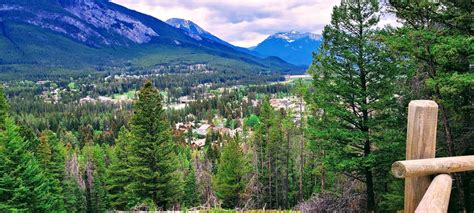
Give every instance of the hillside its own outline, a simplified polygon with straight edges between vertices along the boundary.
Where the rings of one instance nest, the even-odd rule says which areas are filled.
[[[47,70],[57,70],[68,71],[87,70],[94,71],[98,70],[137,69],[148,69],[157,65],[168,64],[189,64],[204,63],[234,69],[246,69],[256,71],[269,71],[292,72],[298,71],[296,67],[287,63],[271,58],[263,59],[238,51],[233,48],[213,41],[207,38],[197,40],[189,36],[184,32],[152,17],[104,0],[59,0],[55,1],[41,0],[37,1],[29,0],[1,0],[0,5],[0,55],[0,71],[5,72],[26,72],[30,75],[36,73],[48,74]]]

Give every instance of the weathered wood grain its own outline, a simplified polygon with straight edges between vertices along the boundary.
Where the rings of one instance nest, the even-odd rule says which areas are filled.
[[[438,105],[434,101],[424,100],[416,100],[410,102],[408,109],[408,116],[406,150],[406,159],[409,160],[429,158],[434,158],[435,156],[438,109]],[[431,182],[431,178],[427,176],[422,176],[418,177],[411,177],[405,178],[405,183],[404,212],[409,213],[414,212]]]
[[[448,209],[449,202],[452,186],[452,177],[446,174],[442,174],[435,177],[431,183],[428,189],[422,199],[415,212],[418,213],[446,213]]]
[[[446,157],[440,158],[422,159],[416,160],[396,161],[392,166],[392,172],[395,177],[400,178],[420,176],[424,176],[436,174],[451,173],[469,171],[474,171],[474,154],[469,156]]]

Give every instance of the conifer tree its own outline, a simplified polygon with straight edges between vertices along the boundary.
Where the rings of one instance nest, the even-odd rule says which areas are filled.
[[[19,129],[8,116],[8,105],[2,90],[0,93],[0,161],[0,212],[24,211],[31,212],[48,212],[52,210],[63,211],[62,200],[58,200],[56,196],[52,196],[52,185],[50,179],[45,176],[40,164],[33,154],[27,150],[28,142],[23,140],[19,133]]]
[[[166,119],[162,104],[162,98],[159,92],[152,85],[148,80],[139,91],[138,100],[134,105],[134,114],[131,121],[131,133],[133,138],[131,146],[130,167],[130,172],[132,179],[130,183],[127,187],[127,191],[135,196],[141,202],[150,199],[159,207],[166,209],[170,209],[180,202],[183,192],[183,182],[181,173],[178,169],[178,160],[175,145],[172,140],[171,129],[169,124]]]
[[[442,0],[438,1],[398,1],[390,0],[389,11],[393,12],[404,26],[393,30],[386,37],[385,42],[394,50],[393,54],[403,57],[400,61],[411,65],[416,73],[413,81],[418,83],[412,88],[414,96],[420,99],[430,99],[436,101],[439,106],[439,149],[436,155],[445,156],[468,155],[474,154],[474,147],[472,140],[474,125],[472,116],[473,112],[472,101],[474,97],[473,92],[474,73],[471,68],[474,61],[473,54],[472,1],[463,0],[455,1]],[[470,212],[474,211],[472,183],[474,175],[467,173],[454,173],[455,193],[451,200],[450,211],[459,211]]]
[[[184,196],[183,203],[186,207],[195,207],[199,205],[199,201],[198,186],[196,183],[196,175],[194,166],[195,162],[190,162],[190,163],[187,175],[186,173],[184,192]]]
[[[312,65],[311,72],[314,77],[315,94],[313,98],[315,106],[326,119],[311,127],[317,132],[318,139],[323,139],[327,151],[325,163],[329,164],[339,172],[362,181],[366,184],[367,211],[373,211],[376,206],[376,199],[374,178],[375,156],[372,149],[376,146],[380,148],[391,139],[384,133],[395,127],[391,126],[397,118],[396,84],[404,85],[403,77],[396,68],[384,45],[377,40],[376,26],[379,20],[379,6],[377,1],[344,1],[333,9],[331,23],[325,27],[323,32],[324,42]],[[397,138],[389,143],[399,144],[403,142]]]
[[[126,210],[129,202],[128,194],[126,193],[125,189],[131,179],[129,172],[130,168],[129,161],[130,150],[131,138],[130,132],[123,126],[120,131],[117,139],[115,142],[115,146],[113,149],[113,155],[111,159],[111,162],[107,170],[107,188],[110,202],[112,207],[117,210]]]
[[[231,140],[226,144],[224,146],[219,162],[218,170],[215,179],[216,191],[217,195],[222,201],[222,207],[227,208],[235,208],[238,204],[241,192],[244,188],[245,184],[243,183],[244,159],[243,160],[244,155],[240,146],[238,137]]]
[[[45,176],[49,178],[52,186],[51,190],[53,191],[52,196],[56,197],[57,200],[60,201],[60,205],[62,205],[63,195],[63,190],[61,184],[65,176],[65,158],[62,145],[57,137],[55,133],[49,130],[46,130],[40,133],[37,155],[42,167],[45,172]]]

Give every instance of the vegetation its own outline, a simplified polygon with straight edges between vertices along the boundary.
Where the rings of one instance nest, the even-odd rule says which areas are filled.
[[[320,211],[363,211],[394,212],[403,208],[403,182],[392,177],[389,170],[394,161],[404,159],[407,104],[412,99],[433,99],[440,105],[438,156],[474,155],[472,115],[474,76],[469,67],[472,62],[472,38],[470,24],[470,2],[457,1],[421,2],[391,1],[385,8],[399,18],[403,26],[377,28],[382,6],[374,1],[345,1],[334,8],[331,23],[324,28],[324,43],[309,69],[312,81],[289,81],[282,83],[283,78],[276,74],[254,75],[220,67],[195,65],[163,66],[154,70],[129,70],[118,74],[111,70],[103,74],[54,76],[33,75],[29,80],[5,81],[0,95],[0,212],[102,212],[118,210],[201,210],[210,212],[257,211],[261,209],[311,212]],[[473,172],[456,174],[449,212],[473,211]]]

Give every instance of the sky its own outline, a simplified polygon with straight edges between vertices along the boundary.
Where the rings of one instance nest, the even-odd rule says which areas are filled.
[[[245,47],[255,46],[270,35],[279,32],[284,32],[294,30],[302,32],[309,32],[321,34],[324,26],[330,22],[332,8],[340,3],[340,0],[112,0],[112,2],[122,5],[126,7],[155,17],[165,22],[168,18],[180,18],[190,20],[212,34],[234,45]],[[394,22],[394,17],[388,17],[381,21],[381,24]]]

